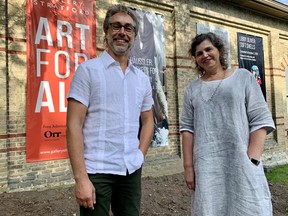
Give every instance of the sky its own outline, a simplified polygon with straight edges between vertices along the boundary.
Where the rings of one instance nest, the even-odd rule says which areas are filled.
[[[283,4],[288,6],[288,0],[275,0],[275,1]]]

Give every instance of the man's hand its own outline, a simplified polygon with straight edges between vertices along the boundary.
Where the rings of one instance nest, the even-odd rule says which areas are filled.
[[[94,210],[94,206],[96,203],[96,191],[93,185],[89,179],[87,177],[87,179],[79,181],[76,181],[75,189],[75,193],[76,199],[79,205],[85,207],[83,208],[88,208],[92,210]]]

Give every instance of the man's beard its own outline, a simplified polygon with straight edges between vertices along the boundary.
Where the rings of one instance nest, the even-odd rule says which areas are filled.
[[[132,49],[133,45],[133,44],[131,41],[127,42],[129,43],[125,42],[125,45],[121,46],[122,45],[116,45],[117,41],[118,40],[115,40],[110,37],[108,37],[107,40],[108,47],[117,55],[122,55],[127,53],[128,55],[128,52]],[[122,39],[126,41],[128,40]]]

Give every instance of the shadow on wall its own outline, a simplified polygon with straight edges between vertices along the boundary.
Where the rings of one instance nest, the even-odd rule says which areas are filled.
[[[19,120],[19,116],[25,118],[25,100],[22,99],[25,98],[26,72],[26,37],[25,22],[26,18],[25,13],[25,1],[19,2],[16,0],[0,0],[0,48],[1,46],[0,55],[1,59],[0,63],[1,89],[1,99],[4,103],[1,107],[1,113],[3,114],[1,117],[1,121],[6,122],[5,126],[1,130],[5,135],[19,132],[17,128],[20,128],[21,132],[26,128],[21,124],[17,123],[23,120]],[[17,108],[12,106],[17,103]],[[7,142],[7,149],[9,146],[9,142]],[[14,115],[14,120],[10,117]],[[16,115],[18,119],[15,119]],[[15,126],[10,126],[18,124]]]
[[[2,67],[1,73],[7,73],[2,77],[6,77],[7,85],[9,85],[9,80],[15,81],[17,85],[21,85],[26,83],[24,79],[19,79],[17,75],[13,73],[19,66],[23,67],[26,63],[26,57],[24,58],[21,56],[26,55],[26,28],[25,30],[26,22],[25,8],[26,1],[24,1],[20,4],[16,1],[12,2],[7,0],[0,0],[0,26],[4,26],[1,30],[0,34],[5,41],[5,64],[1,64],[1,69]]]

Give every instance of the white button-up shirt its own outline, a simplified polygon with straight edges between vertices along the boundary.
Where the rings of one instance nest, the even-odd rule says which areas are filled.
[[[72,80],[68,97],[77,100],[87,107],[87,113],[83,128],[84,154],[87,172],[91,174],[100,173],[126,175],[126,171],[132,173],[141,167],[144,160],[143,154],[139,149],[139,141],[137,137],[139,128],[139,122],[140,112],[149,111],[153,103],[151,85],[148,77],[140,70],[133,66],[130,62],[124,74],[119,64],[105,51],[100,57],[89,60],[83,63],[78,67]]]

